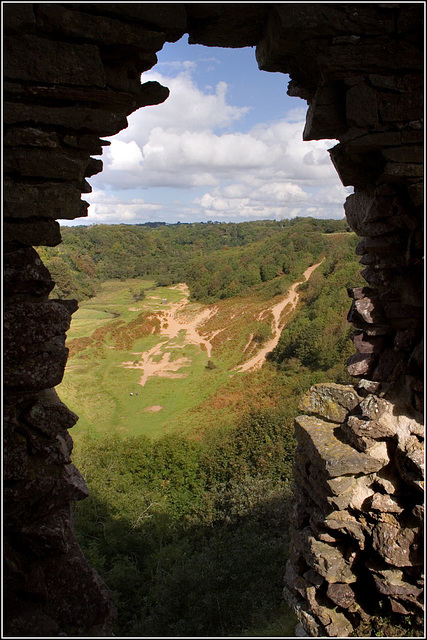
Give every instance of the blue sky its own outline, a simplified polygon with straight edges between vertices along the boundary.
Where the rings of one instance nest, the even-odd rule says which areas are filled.
[[[142,74],[141,82],[156,80],[170,89],[170,97],[161,105],[143,108],[130,115],[128,128],[109,138],[112,144],[103,151],[104,171],[89,180],[94,192],[83,196],[90,204],[88,217],[62,224],[141,223],[150,221],[187,222],[215,220],[230,222],[260,219],[277,219],[307,216],[326,218],[343,218],[342,205],[350,190],[343,187],[331,163],[327,151],[336,141],[301,141],[307,107],[306,101],[286,96],[289,77],[283,74],[258,71],[254,48],[226,49],[187,44],[188,35],[177,43],[167,44],[158,54],[159,62],[153,69]]]

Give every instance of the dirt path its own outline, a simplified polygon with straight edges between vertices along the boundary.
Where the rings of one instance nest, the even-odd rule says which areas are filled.
[[[266,355],[276,347],[278,343],[284,323],[284,319],[280,321],[282,313],[288,304],[292,305],[287,314],[295,308],[300,296],[296,291],[297,287],[303,282],[308,280],[316,268],[321,265],[323,261],[309,267],[303,274],[305,280],[294,283],[290,288],[286,297],[270,309],[273,315],[272,331],[273,337],[265,343],[263,347],[258,353],[245,363],[233,369],[240,372],[259,369],[264,363]]]
[[[138,361],[124,362],[120,365],[129,368],[141,369],[142,373],[139,384],[144,387],[149,377],[155,376],[159,377],[176,378],[186,377],[184,373],[176,373],[181,367],[191,364],[191,360],[185,357],[177,358],[171,362],[171,352],[165,350],[169,348],[181,348],[186,345],[177,345],[172,343],[178,338],[180,331],[185,331],[184,340],[186,344],[195,344],[206,350],[208,357],[210,357],[212,349],[211,339],[205,338],[198,331],[199,326],[216,313],[216,307],[206,308],[198,314],[187,314],[183,313],[189,302],[189,290],[186,284],[182,283],[173,288],[184,292],[184,297],[180,302],[170,304],[167,310],[160,315],[161,323],[160,336],[164,336],[168,339],[162,341],[146,352],[131,354],[140,357]]]

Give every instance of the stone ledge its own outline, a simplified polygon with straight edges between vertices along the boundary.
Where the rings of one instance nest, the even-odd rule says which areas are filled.
[[[328,479],[345,475],[367,474],[378,471],[384,466],[384,462],[368,455],[360,453],[337,438],[340,428],[335,425],[317,418],[308,416],[300,416],[295,419],[295,432],[297,439],[308,449],[313,464],[323,469]]]

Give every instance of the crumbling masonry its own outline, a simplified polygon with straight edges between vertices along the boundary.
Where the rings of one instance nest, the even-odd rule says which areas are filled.
[[[109,595],[98,575],[88,565],[75,540],[71,516],[71,503],[87,496],[86,484],[70,460],[72,441],[68,431],[78,419],[58,398],[53,388],[61,381],[67,357],[64,337],[76,304],[47,298],[54,285],[33,246],[55,246],[61,241],[57,219],[72,219],[86,215],[87,204],[80,197],[91,190],[86,179],[102,170],[102,161],[92,158],[107,143],[100,140],[127,127],[126,117],[138,108],[163,102],[170,92],[156,82],[140,83],[140,74],[156,64],[156,51],[188,32],[191,43],[228,47],[255,46],[259,69],[291,74],[288,94],[306,99],[309,105],[303,139],[339,139],[329,153],[343,183],[356,189],[344,204],[348,222],[362,239],[358,245],[366,286],[348,291],[352,299],[349,320],[357,328],[349,370],[357,379],[356,386],[322,385],[312,388],[302,402],[303,415],[296,420],[295,511],[291,558],[286,569],[285,594],[309,635],[347,636],[381,604],[383,611],[418,617],[422,615],[422,568],[423,392],[423,298],[422,161],[423,3],[200,4],[4,3],[4,167],[5,307],[4,320],[5,460],[5,631],[6,635],[111,634],[114,611]]]

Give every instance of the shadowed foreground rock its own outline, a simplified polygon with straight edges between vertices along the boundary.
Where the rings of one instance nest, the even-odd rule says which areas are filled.
[[[127,127],[127,116],[142,106],[158,104],[166,100],[170,90],[139,75],[156,65],[156,51],[188,32],[191,43],[228,47],[256,46],[256,59],[260,70],[290,74],[289,95],[302,97],[309,105],[303,138],[340,140],[329,152],[342,182],[355,188],[344,205],[348,223],[362,239],[357,248],[367,286],[348,290],[352,301],[349,318],[357,330],[354,341],[357,352],[349,361],[349,372],[360,379],[356,388],[328,385],[314,388],[303,404],[301,410],[314,415],[298,418],[295,475],[295,528],[290,562],[286,571],[286,597],[298,613],[303,630],[313,635],[346,636],[369,618],[371,602],[383,602],[384,612],[419,618],[422,611],[421,559],[423,443],[423,176],[423,9],[418,3],[252,3],[64,3],[5,3],[4,8],[4,68],[5,406],[4,422],[5,631],[7,636],[111,635],[114,615],[110,594],[76,547],[70,505],[87,496],[86,484],[69,459],[73,443],[68,432],[78,418],[61,403],[53,389],[62,379],[67,357],[65,335],[76,303],[47,298],[55,285],[32,246],[55,246],[61,242],[58,220],[87,216],[87,203],[79,197],[91,190],[86,178],[101,172],[103,139]]]

